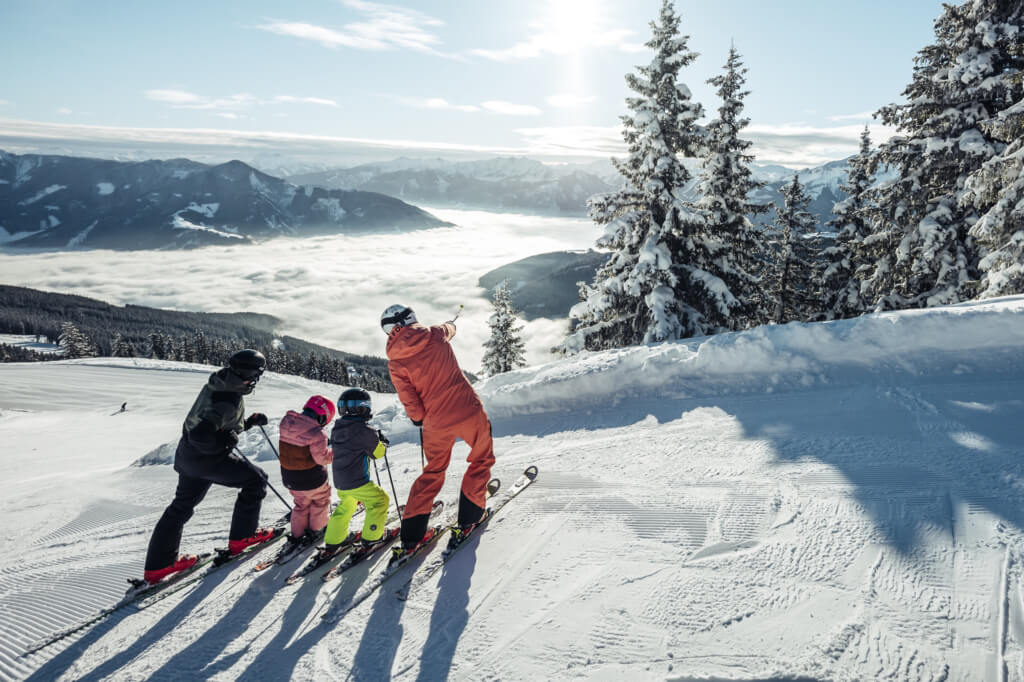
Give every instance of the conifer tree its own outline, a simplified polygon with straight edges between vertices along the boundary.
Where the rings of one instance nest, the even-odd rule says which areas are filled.
[[[126,341],[121,333],[116,332],[111,347],[111,353],[113,357],[135,357],[134,349],[130,343]]]
[[[814,255],[805,236],[814,232],[816,225],[815,217],[806,210],[811,200],[794,172],[793,180],[782,187],[783,207],[777,207],[775,224],[780,234],[779,251],[773,269],[769,290],[772,307],[770,321],[776,323],[807,319],[812,316],[817,300],[813,279]]]
[[[1004,101],[1016,103],[980,125],[997,144],[1005,145],[1001,152],[985,163],[966,180],[967,190],[963,200],[974,208],[981,216],[969,232],[984,250],[979,265],[982,275],[978,295],[983,298],[1013,294],[1024,293],[1024,3],[1017,2],[1015,13],[999,17],[1004,23],[995,27],[992,32],[1004,41],[1007,36],[1016,35],[1015,44],[1003,46],[1009,58],[1003,70],[990,77],[991,87],[1001,93]]]
[[[679,72],[698,56],[687,48],[688,36],[679,35],[680,21],[669,0],[663,0],[658,20],[651,23],[652,38],[645,44],[655,52],[651,62],[626,76],[627,86],[636,94],[625,100],[632,113],[623,116],[623,136],[630,152],[626,160],[613,160],[626,185],[619,191],[593,197],[589,203],[591,220],[607,227],[597,246],[611,252],[608,261],[598,270],[593,285],[584,287],[582,301],[569,312],[575,328],[558,351],[565,352],[601,349],[665,340],[704,333],[718,321],[707,319],[710,311],[695,306],[699,299],[731,297],[720,280],[692,265],[697,257],[692,251],[707,252],[707,244],[695,238],[703,225],[699,213],[679,198],[692,177],[679,157],[694,157],[700,149],[701,136],[695,122],[703,115],[701,104],[692,101],[690,90],[679,80]],[[733,301],[726,301],[719,307],[728,310]]]
[[[64,352],[64,357],[71,359],[89,357],[94,357],[98,354],[96,348],[92,341],[71,322],[66,321],[61,324],[61,332],[58,342],[59,345]]]
[[[936,42],[922,49],[916,57],[912,81],[903,92],[907,103],[884,106],[879,113],[884,123],[896,127],[899,134],[881,147],[879,161],[897,170],[898,178],[880,187],[877,199],[882,218],[894,227],[898,238],[891,273],[883,273],[890,283],[877,276],[875,284],[890,284],[890,291],[880,298],[877,307],[920,307],[952,303],[972,297],[979,258],[969,231],[980,215],[971,201],[964,201],[968,178],[1005,150],[1006,144],[983,125],[1014,104],[1012,92],[1020,93],[1020,84],[1007,86],[1007,75],[1021,72],[1022,4],[1019,0],[971,0],[960,5],[947,5],[935,24]]]
[[[885,254],[876,253],[865,242],[872,233],[871,209],[867,195],[873,183],[873,176],[870,170],[871,158],[871,145],[869,129],[866,125],[862,133],[859,153],[850,159],[848,181],[839,187],[850,196],[833,206],[834,218],[825,225],[837,233],[834,245],[824,250],[823,255],[825,263],[821,284],[824,308],[823,319],[843,319],[857,316],[867,311],[871,305],[862,292],[862,279],[869,277],[875,266]]]
[[[490,337],[484,345],[486,349],[483,359],[483,367],[484,373],[491,376],[507,372],[525,366],[525,346],[520,334],[523,327],[518,321],[518,314],[512,302],[507,279],[495,289],[493,303],[494,311],[488,321],[491,331]]]
[[[763,185],[754,180],[750,165],[755,157],[747,152],[752,143],[740,137],[740,133],[749,123],[749,119],[742,117],[743,100],[750,92],[743,89],[747,72],[734,45],[730,50],[723,74],[710,79],[708,83],[717,87],[717,93],[721,100],[717,118],[706,126],[706,152],[703,159],[703,172],[698,191],[700,197],[696,204],[703,213],[711,260],[704,268],[721,280],[736,304],[728,307],[727,319],[715,319],[716,326],[740,329],[753,325],[762,315],[758,313],[760,302],[760,276],[765,264],[763,236],[748,217],[766,211],[769,207],[750,202],[748,195]]]

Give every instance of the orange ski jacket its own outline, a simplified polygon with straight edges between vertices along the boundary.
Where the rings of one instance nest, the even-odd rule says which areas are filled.
[[[456,332],[454,323],[445,323],[441,325],[428,327],[418,324],[395,328],[389,336],[386,348],[390,378],[410,419],[422,422],[425,428],[447,428],[465,421],[483,408],[477,395],[459,367],[450,343]]]

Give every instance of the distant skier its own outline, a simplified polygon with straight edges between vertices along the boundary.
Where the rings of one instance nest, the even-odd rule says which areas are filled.
[[[127,403],[125,402],[121,405],[120,412],[125,412]]]
[[[457,438],[463,439],[471,448],[467,459],[469,466],[462,479],[457,524],[452,536],[470,531],[482,517],[491,467],[495,462],[490,422],[478,397],[459,367],[450,343],[456,332],[454,321],[427,328],[419,324],[412,309],[395,304],[382,313],[381,325],[388,338],[386,349],[390,376],[408,416],[421,430],[422,444],[426,461],[424,470],[411,487],[401,530],[402,547],[395,547],[395,558],[411,551],[425,538],[432,504],[443,485],[453,446]]]
[[[327,437],[323,429],[334,417],[335,410],[333,402],[324,396],[315,395],[307,400],[301,412],[288,411],[280,423],[279,451],[282,481],[290,491],[295,502],[290,518],[291,530],[290,543],[314,544],[320,541],[328,521],[331,492],[326,465],[332,461],[333,455],[327,444]]]
[[[158,522],[150,539],[145,565],[144,580],[153,584],[174,573],[190,568],[198,560],[195,555],[177,556],[183,528],[213,483],[241,489],[235,503],[229,535],[229,552],[236,555],[248,547],[274,538],[271,530],[257,528],[262,500],[266,494],[266,472],[231,452],[238,442],[238,433],[254,426],[267,424],[267,416],[255,412],[245,419],[243,395],[251,394],[265,369],[266,360],[262,353],[247,348],[232,355],[227,366],[211,374],[185,420],[175,455],[174,468],[179,476],[174,498]]]
[[[334,453],[333,480],[340,501],[332,514],[324,537],[326,554],[334,555],[351,542],[348,529],[358,503],[362,502],[365,509],[365,517],[359,542],[366,547],[383,540],[390,500],[386,492],[371,480],[370,473],[370,458],[379,459],[385,455],[387,440],[367,423],[372,416],[372,406],[370,394],[361,388],[351,388],[342,393],[338,401],[339,418],[335,421],[330,438],[330,445]]]

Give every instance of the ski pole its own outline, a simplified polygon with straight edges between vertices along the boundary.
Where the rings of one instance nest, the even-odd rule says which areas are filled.
[[[455,315],[451,320],[453,324],[457,319],[461,313],[464,308],[464,304],[460,304],[458,309]]]
[[[392,489],[393,494],[395,499],[396,509],[399,517],[400,523],[403,523],[401,508],[398,502],[398,497],[390,470],[389,462],[387,456],[387,446],[385,446],[385,452],[383,457],[384,459],[388,476]]]
[[[277,458],[280,459],[280,456],[277,450],[274,446],[271,440],[266,432],[263,427],[263,425],[259,425],[259,427],[269,445]]]
[[[259,476],[265,481],[266,485],[270,488],[291,513],[293,507],[285,500],[277,490],[269,481],[265,476],[265,472],[263,472],[247,458],[236,445],[235,448],[242,460],[244,462]]]
[[[373,463],[375,472],[375,474],[379,487],[381,484],[381,482],[379,474],[379,468],[378,470],[376,459],[373,459]]]
[[[423,440],[423,428],[421,425],[419,428],[419,436],[421,452],[421,466],[422,470],[425,470],[425,456]]]

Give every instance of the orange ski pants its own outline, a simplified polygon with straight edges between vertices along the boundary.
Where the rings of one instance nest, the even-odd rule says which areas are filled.
[[[445,428],[424,428],[422,432],[423,448],[426,461],[424,470],[412,485],[404,513],[407,518],[430,513],[433,502],[443,486],[453,447],[457,438],[464,440],[471,448],[467,460],[469,466],[463,477],[461,487],[462,493],[472,502],[483,509],[486,499],[486,485],[490,478],[490,472],[495,461],[490,423],[485,411],[481,409],[469,418],[453,426]]]

